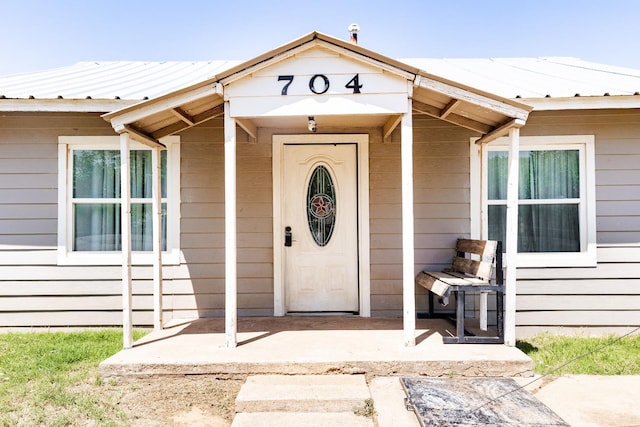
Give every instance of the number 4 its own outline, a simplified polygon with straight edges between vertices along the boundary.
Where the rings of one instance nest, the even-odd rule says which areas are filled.
[[[357,74],[344,86],[349,89],[353,89],[354,94],[358,93],[357,94],[361,93],[360,89],[364,86],[359,83],[359,74]]]

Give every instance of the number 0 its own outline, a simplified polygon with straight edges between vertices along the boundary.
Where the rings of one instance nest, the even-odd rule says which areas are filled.
[[[328,90],[330,85],[329,80],[325,75],[321,74],[316,74],[310,79],[309,84],[309,89],[315,94],[323,94],[327,92]],[[318,78],[322,79],[324,83],[324,87],[322,90],[318,91],[315,86],[315,83]]]

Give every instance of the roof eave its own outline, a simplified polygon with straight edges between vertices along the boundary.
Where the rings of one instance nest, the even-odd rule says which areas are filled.
[[[0,100],[0,112],[77,112],[104,113],[122,109],[140,102],[140,100],[102,99],[28,99],[6,98]]]
[[[529,98],[519,98],[519,101],[528,105],[535,111],[581,110],[584,109],[619,109],[640,108],[640,94],[634,94],[632,95],[585,96],[561,97]]]

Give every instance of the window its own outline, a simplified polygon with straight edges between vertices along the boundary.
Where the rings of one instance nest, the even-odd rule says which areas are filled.
[[[314,171],[308,184],[307,197],[307,214],[308,224],[313,238],[318,245],[322,247],[327,245],[332,235],[334,229],[336,214],[336,197],[334,184],[330,174],[325,166],[317,166]]]
[[[593,136],[564,136],[560,137],[520,137],[518,205],[518,266],[524,267],[567,266],[582,266],[595,265],[595,218],[594,161]],[[483,173],[483,235],[490,239],[503,241],[506,250],[506,223],[508,139],[504,138],[490,144],[483,149],[482,169]]]
[[[60,137],[60,181],[59,262],[65,264],[119,264],[121,245],[120,217],[121,213],[119,137]],[[131,243],[134,254],[134,263],[146,263],[151,261],[152,239],[152,152],[148,147],[132,143],[130,155],[131,193]],[[161,151],[162,247],[165,254],[162,261],[175,262],[177,247],[176,233],[178,228],[176,194],[179,188],[175,178],[179,175],[179,146],[177,137],[164,139],[168,149]]]

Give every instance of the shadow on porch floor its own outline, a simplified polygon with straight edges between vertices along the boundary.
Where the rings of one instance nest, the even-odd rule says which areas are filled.
[[[266,317],[262,318],[242,318],[238,320],[238,347],[231,349],[225,348],[224,318],[204,318],[174,322],[161,331],[151,333],[135,343],[133,348],[122,351],[100,363],[100,372],[103,377],[201,374],[234,375],[277,373],[296,374],[365,373],[374,375],[479,376],[533,376],[533,361],[516,347],[488,344],[442,344],[442,336],[456,330],[448,321],[440,319],[418,319],[416,325],[416,347],[403,346],[403,324],[400,318],[323,317]]]

